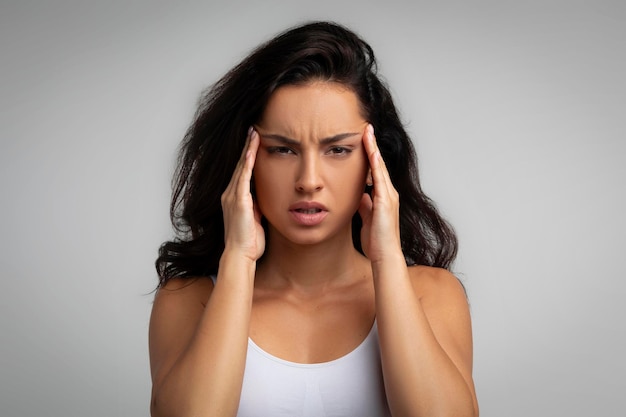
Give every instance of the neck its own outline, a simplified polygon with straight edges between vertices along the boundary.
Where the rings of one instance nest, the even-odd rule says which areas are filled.
[[[367,259],[354,248],[350,230],[342,236],[321,243],[308,245],[298,245],[288,241],[280,236],[271,235],[264,256],[257,269],[257,278],[270,285],[285,286],[303,291],[315,291],[322,290],[336,284],[346,284],[362,276],[368,264]]]

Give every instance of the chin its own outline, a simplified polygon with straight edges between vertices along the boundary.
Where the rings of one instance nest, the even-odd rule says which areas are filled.
[[[286,230],[281,230],[274,228],[273,234],[290,243],[290,244],[302,246],[309,246],[318,245],[335,241],[342,236],[344,231],[352,242],[352,236],[350,231],[329,230],[328,228],[318,227],[314,227],[312,228],[290,228]]]
[[[299,232],[283,233],[277,232],[283,239],[292,244],[305,246],[316,245],[322,243],[329,238],[318,231],[308,230]]]

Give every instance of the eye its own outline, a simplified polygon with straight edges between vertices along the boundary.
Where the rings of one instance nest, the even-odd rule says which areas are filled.
[[[352,149],[351,149],[344,147],[339,146],[335,146],[335,147],[330,148],[328,152],[329,154],[338,155],[346,155],[352,152]]]
[[[267,152],[271,154],[285,154],[283,155],[291,154],[295,154],[295,152],[291,149],[287,147],[281,146],[273,146],[267,148]]]

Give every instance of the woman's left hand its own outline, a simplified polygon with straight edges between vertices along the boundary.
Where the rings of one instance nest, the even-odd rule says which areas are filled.
[[[361,233],[361,243],[365,254],[373,264],[397,254],[402,255],[400,236],[399,211],[399,195],[393,185],[388,171],[377,145],[372,125],[368,125],[363,136],[363,141],[370,167],[373,186],[371,195],[364,193],[358,210],[363,222]]]

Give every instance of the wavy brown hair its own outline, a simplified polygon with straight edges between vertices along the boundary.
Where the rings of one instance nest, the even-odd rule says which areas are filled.
[[[256,49],[203,94],[193,122],[186,133],[180,148],[177,169],[174,176],[170,215],[176,234],[175,239],[161,244],[156,264],[161,286],[174,277],[197,277],[217,274],[218,264],[224,248],[224,223],[220,197],[226,188],[245,144],[247,129],[259,120],[272,93],[282,85],[297,85],[317,80],[339,83],[350,89],[358,96],[363,114],[375,129],[377,142],[393,183],[400,196],[400,226],[402,250],[408,265],[421,264],[449,269],[457,253],[457,238],[451,226],[441,217],[432,201],[422,191],[419,180],[416,154],[412,142],[402,124],[388,89],[377,74],[376,60],[372,48],[351,30],[333,22],[312,22],[283,32]],[[353,218],[353,243],[362,253],[360,238],[361,220],[357,212]]]

